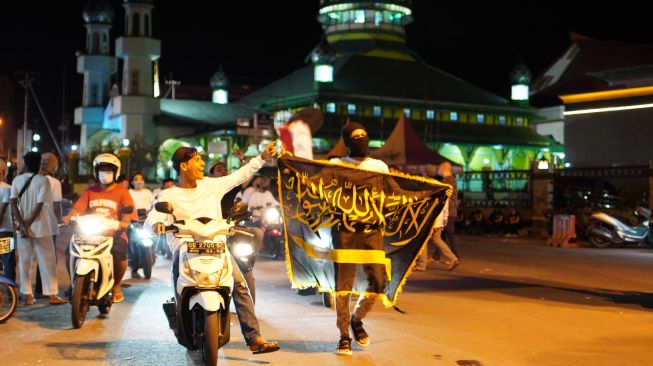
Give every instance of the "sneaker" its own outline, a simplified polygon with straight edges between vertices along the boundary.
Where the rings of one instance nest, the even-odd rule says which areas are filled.
[[[350,324],[353,332],[354,338],[356,342],[359,346],[364,347],[368,346],[370,342],[369,337],[363,327],[363,321],[354,321],[354,317],[353,313],[350,319]]]
[[[352,341],[350,337],[346,336],[341,336],[336,350],[336,354],[338,355],[351,356],[352,354],[351,341]]]

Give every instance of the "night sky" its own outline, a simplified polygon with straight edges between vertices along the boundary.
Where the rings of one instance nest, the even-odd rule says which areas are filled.
[[[569,30],[599,39],[646,43],[653,43],[653,32],[650,27],[652,6],[640,1],[616,1],[606,6],[596,2],[582,4],[570,1],[508,1],[482,2],[413,0],[414,21],[407,29],[408,44],[421,55],[427,63],[504,97],[509,97],[509,72],[521,56],[534,75],[541,72],[569,46]],[[153,15],[154,36],[162,40],[162,55],[160,64],[162,79],[172,72],[174,78],[187,85],[206,85],[221,62],[232,81],[263,84],[285,75],[303,65],[305,57],[318,42],[323,31],[316,19],[319,0],[236,1],[162,0],[157,3]],[[62,114],[62,79],[66,80],[65,114],[72,120],[73,109],[81,103],[82,76],[75,73],[75,51],[84,49],[85,32],[81,15],[85,1],[71,0],[62,2],[24,1],[3,3],[0,17],[3,51],[0,60],[0,72],[15,80],[14,71],[25,70],[40,72],[35,89],[43,104],[49,119],[58,124]],[[123,12],[119,1],[115,0],[116,19],[112,34],[114,38],[122,32]],[[13,118],[22,121],[22,90],[18,86],[15,91],[16,107]]]

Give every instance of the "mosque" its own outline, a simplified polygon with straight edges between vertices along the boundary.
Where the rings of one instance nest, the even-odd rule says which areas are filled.
[[[319,108],[324,115],[324,123],[313,135],[313,148],[316,153],[328,152],[338,141],[341,126],[349,119],[363,123],[369,129],[372,148],[382,147],[402,116],[416,137],[432,151],[454,162],[467,171],[490,170],[527,170],[539,159],[556,160],[564,157],[562,145],[551,137],[538,134],[533,127],[541,117],[538,110],[529,106],[530,71],[521,63],[512,72],[512,91],[510,100],[489,92],[424,62],[407,44],[405,29],[413,20],[411,0],[364,1],[360,0],[321,0],[317,20],[322,24],[324,34],[307,58],[306,65],[236,101],[230,101],[228,75],[221,69],[211,77],[207,75],[212,91],[212,100],[170,99],[161,97],[157,62],[161,55],[161,40],[155,39],[152,30],[154,0],[123,0],[125,26],[121,36],[115,40],[115,55],[110,54],[110,34],[115,14],[108,0],[90,0],[82,12],[87,34],[85,51],[78,55],[78,72],[84,75],[83,104],[75,110],[75,123],[81,126],[81,153],[112,139],[158,147],[156,175],[162,177],[171,174],[167,164],[172,151],[181,145],[194,146],[209,158],[224,158],[230,165],[237,164],[228,158],[235,144],[255,154],[256,145],[274,138],[274,124],[285,122],[295,111],[307,107]],[[120,79],[120,85],[111,85],[114,79]]]

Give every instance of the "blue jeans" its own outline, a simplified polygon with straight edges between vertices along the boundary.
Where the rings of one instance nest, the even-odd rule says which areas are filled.
[[[16,264],[15,249],[10,252],[2,255],[1,254],[4,271],[4,275],[8,278],[15,282],[16,280]],[[10,236],[13,237],[13,232],[0,232],[0,237],[6,237]],[[14,240],[15,243],[15,237]]]

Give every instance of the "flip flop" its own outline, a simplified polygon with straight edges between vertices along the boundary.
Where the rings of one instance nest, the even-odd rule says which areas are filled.
[[[249,347],[253,354],[260,354],[274,352],[279,350],[280,348],[277,342],[265,342],[261,343],[257,343],[249,346]]]
[[[119,293],[114,294],[112,298],[112,302],[115,303],[119,303],[123,301],[124,299],[124,294],[121,292],[117,292]]]

